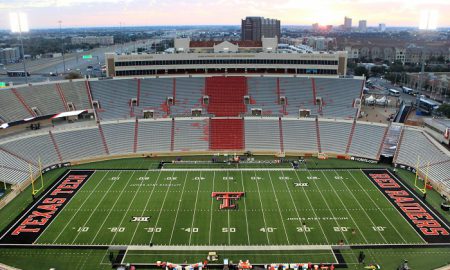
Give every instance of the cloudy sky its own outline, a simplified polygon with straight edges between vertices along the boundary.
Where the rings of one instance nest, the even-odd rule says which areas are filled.
[[[324,25],[329,24],[338,25],[343,24],[343,16],[349,16],[353,18],[353,26],[361,19],[367,19],[369,25],[377,25],[382,22],[390,26],[418,26],[422,10],[438,10],[438,27],[450,27],[450,0],[269,0],[134,0],[0,0],[0,29],[9,29],[9,18],[8,13],[12,11],[23,11],[27,13],[29,22],[31,28],[53,28],[58,26],[58,20],[63,21],[63,27],[117,26],[121,23],[126,26],[147,25],[195,25],[216,24],[236,25],[240,24],[240,19],[246,16],[262,16],[280,19],[283,25],[309,25],[316,22]]]

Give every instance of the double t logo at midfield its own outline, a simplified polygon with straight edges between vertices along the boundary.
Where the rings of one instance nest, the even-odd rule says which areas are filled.
[[[212,195],[212,197],[214,197],[218,200],[222,200],[222,202],[220,205],[220,209],[236,209],[238,205],[234,204],[233,205],[233,201],[237,200],[245,194],[244,192],[213,192]]]

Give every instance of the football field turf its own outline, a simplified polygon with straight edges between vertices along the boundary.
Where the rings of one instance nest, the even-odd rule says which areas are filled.
[[[388,244],[425,244],[424,240],[367,176],[359,169],[319,170],[268,169],[168,169],[164,170],[96,170],[62,210],[32,243],[37,244],[72,245],[103,245],[206,246],[257,246],[336,245],[340,243],[347,245]],[[219,209],[223,201],[211,196],[213,192],[245,192],[242,197],[231,202],[237,205],[237,209]]]

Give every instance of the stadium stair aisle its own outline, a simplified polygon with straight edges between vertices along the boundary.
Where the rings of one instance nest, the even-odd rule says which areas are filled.
[[[248,93],[247,81],[245,77],[208,77],[206,80],[206,94],[209,98],[208,112],[218,117],[238,116],[242,113],[246,112],[246,107],[244,103],[244,98]]]
[[[235,117],[246,112],[246,106],[244,103],[244,96],[248,95],[247,79],[244,77],[207,77],[205,83],[205,90],[206,94],[209,98],[208,112],[215,115],[217,117]],[[244,148],[244,123],[243,119],[212,119],[210,123],[210,150],[236,150]]]
[[[244,120],[240,119],[211,119],[210,124],[210,150],[235,150],[244,149]]]

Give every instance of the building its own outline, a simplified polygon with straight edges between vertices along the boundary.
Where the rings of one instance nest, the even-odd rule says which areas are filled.
[[[275,50],[268,51],[268,44],[258,48],[254,47],[246,47],[241,43],[234,44],[226,41],[217,44],[213,42],[200,44],[194,41],[181,39],[174,42],[178,47],[173,48],[174,53],[159,54],[155,53],[143,54],[139,53],[126,54],[106,53],[106,66],[107,76],[114,77],[135,76],[181,74],[293,74],[312,76],[341,76],[346,74],[347,58],[347,52],[314,52],[310,51],[306,53],[301,50],[284,50],[279,52]]]
[[[261,41],[262,37],[273,38],[277,37],[279,39],[281,36],[281,31],[280,20],[274,19],[270,19],[262,17],[245,17],[247,18],[241,21],[241,40],[246,41],[244,40]]]
[[[176,53],[235,53],[258,52],[276,52],[278,44],[277,38],[264,38],[260,41],[250,41],[252,40],[244,41],[191,41],[190,38],[176,38],[174,41],[174,48]]]
[[[366,32],[367,30],[367,21],[365,20],[361,20],[359,21],[358,30],[360,32]]]
[[[304,44],[309,46],[313,48],[316,51],[323,51],[334,50],[335,44],[335,38],[324,37],[316,36],[312,36],[310,37],[306,37],[305,40]]]
[[[86,44],[95,45],[113,45],[114,43],[114,37],[112,36],[88,36],[84,37],[72,37],[71,42],[74,45]]]
[[[317,32],[320,30],[320,27],[318,23],[314,23],[313,25],[312,23],[312,31]]]
[[[380,23],[378,29],[379,32],[385,32],[386,30],[386,24],[382,23]]]
[[[430,92],[432,97],[438,100],[443,100],[447,98],[450,94],[450,72],[442,72],[430,73],[426,72],[422,74],[420,73],[406,73],[406,86],[411,88],[425,91]]]
[[[0,63],[4,64],[13,63],[19,61],[21,57],[20,51],[19,47],[16,47],[12,48],[8,48],[0,49]]]
[[[352,26],[352,18],[346,17],[344,19],[344,29],[347,30],[351,30]]]

